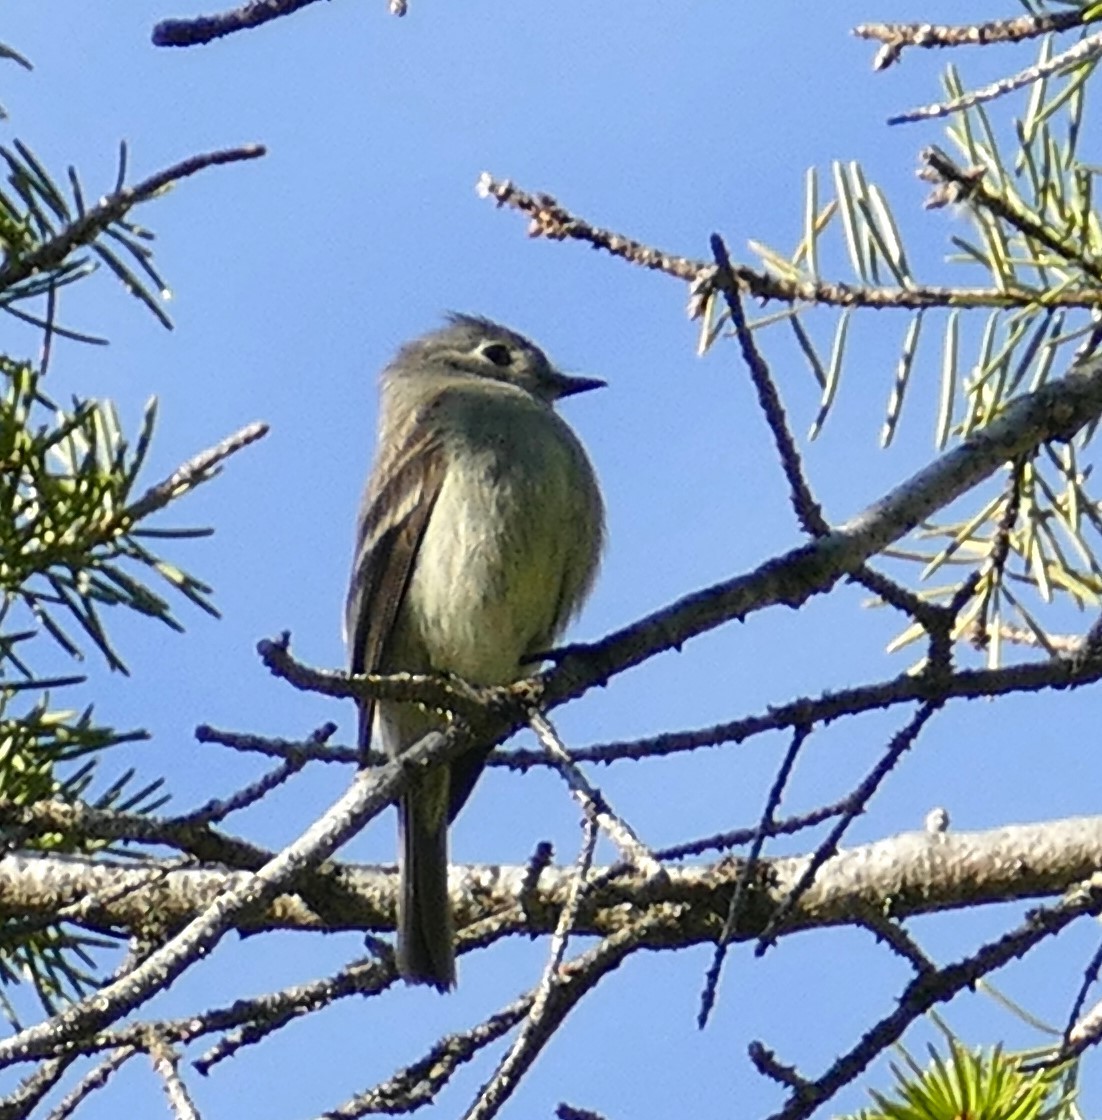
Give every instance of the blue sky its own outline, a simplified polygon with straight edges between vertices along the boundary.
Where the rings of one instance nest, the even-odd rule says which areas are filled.
[[[355,510],[374,439],[374,375],[401,341],[435,325],[446,309],[486,313],[534,337],[563,367],[605,378],[611,387],[564,405],[595,460],[608,499],[610,544],[599,586],[571,637],[591,640],[692,590],[746,569],[800,541],[771,445],[732,345],[697,359],[682,286],[577,246],[528,240],[521,220],[475,196],[481,171],[552,193],[573,212],[671,251],[704,258],[714,229],[744,261],[748,237],[789,249],[801,235],[804,168],[856,158],[892,198],[922,276],[936,282],[953,214],[923,214],[915,153],[942,137],[939,125],[887,129],[889,114],[936,98],[939,57],[912,55],[886,75],[871,72],[872,49],[848,33],[863,18],[959,19],[953,3],[717,5],[436,3],[414,0],[406,20],[389,18],[383,5],[337,0],[201,49],[156,50],[148,36],[157,19],[196,13],[150,0],[96,8],[60,0],[10,5],[2,37],[34,61],[34,73],[4,67],[5,142],[22,137],[58,175],[73,162],[92,198],[112,186],[118,141],[128,140],[134,179],[196,152],[257,140],[271,149],[262,162],[203,173],[137,213],[158,235],[158,261],[173,290],[169,333],[106,277],[83,285],[60,304],[64,322],[110,335],[109,349],[59,345],[50,375],[55,393],[112,396],[132,424],[150,394],[162,403],[149,481],[253,418],[269,421],[273,432],[165,521],[216,526],[214,539],[184,544],[172,555],[215,586],[221,622],[181,605],[184,637],[120,616],[113,629],[133,676],[112,676],[88,664],[102,717],[155,736],[118,757],[167,778],[179,809],[235,788],[256,766],[191,740],[198,722],[294,738],[333,718],[351,741],[353,710],[307,697],[269,678],[253,653],[256,640],[290,629],[296,655],[321,667],[344,665],[340,625]],[[712,1026],[698,1033],[694,1018],[708,950],[635,958],[581,1007],[513,1103],[514,1115],[550,1115],[558,1099],[618,1116],[680,1114],[689,1084],[698,1115],[765,1115],[781,1101],[743,1057],[755,1037],[813,1076],[894,1001],[904,970],[865,935],[836,930],[786,940],[763,961],[733,952]],[[892,676],[905,663],[882,652],[897,623],[848,588],[799,612],[759,614],[635,670],[560,714],[560,730],[575,745],[704,725],[810,692]],[[268,1116],[313,1116],[418,1057],[439,1031],[466,1026],[533,982],[546,946],[519,944],[462,965],[460,992],[446,999],[406,990],[318,1014],[192,1085],[204,1113]],[[960,829],[1095,812],[1094,781],[1067,782],[1098,712],[1092,693],[955,709],[941,718],[848,837],[854,843],[918,827],[930,806],[945,805]],[[848,518],[930,456],[939,355],[924,351],[896,445],[879,451],[878,434],[905,322],[884,313],[856,320],[837,409],[806,461],[828,518]],[[695,757],[616,767],[595,775],[612,802],[653,846],[755,821],[784,741],[765,739]],[[455,830],[454,859],[517,862],[547,837],[567,862],[578,845],[577,812],[553,779],[488,776]],[[225,945],[155,1009],[170,1013],[320,975],[360,952],[356,938],[283,937]],[[797,812],[847,791],[902,719],[896,716],[828,729],[810,742],[786,805]],[[999,978],[1016,999],[1061,1023],[1090,944],[1087,930],[1075,930],[1036,964]],[[314,771],[232,827],[272,846],[287,842],[336,795],[346,775]],[[1008,911],[914,923],[914,933],[942,960],[1013,922]],[[948,1018],[971,1041],[1042,1042],[979,995],[954,1004]],[[787,343],[768,351],[798,431],[806,431],[818,404],[809,373]],[[154,1076],[134,1067],[84,1112],[95,1117],[162,1107]],[[345,853],[362,861],[394,858],[391,819],[378,822]],[[1024,56],[1006,51],[957,58],[971,82],[1017,68]],[[468,1069],[442,1098],[440,1116],[460,1111],[491,1067]],[[838,1108],[865,1103],[856,1090]]]

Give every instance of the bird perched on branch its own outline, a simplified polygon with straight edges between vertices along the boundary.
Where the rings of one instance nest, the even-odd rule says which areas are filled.
[[[534,671],[533,656],[550,650],[588,595],[596,575],[603,539],[603,503],[593,468],[577,436],[552,407],[558,399],[603,386],[603,381],[559,372],[535,344],[510,329],[478,316],[452,315],[445,326],[405,345],[382,373],[378,443],[359,518],[345,623],[353,673],[448,672],[477,685],[507,684]],[[455,984],[454,932],[449,897],[447,827],[468,798],[488,752],[476,747],[457,760],[419,773],[399,801],[398,969],[405,980],[446,990]],[[413,703],[363,701],[360,707],[360,744],[364,757],[371,742],[395,758],[429,733],[447,726],[444,716]]]

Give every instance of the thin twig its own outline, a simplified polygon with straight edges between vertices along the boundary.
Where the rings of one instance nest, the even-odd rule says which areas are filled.
[[[772,1081],[798,1093],[807,1082],[794,1067],[781,1063],[773,1052],[758,1040],[748,1045],[748,1055],[758,1072]]]
[[[665,926],[670,918],[657,914],[649,914],[606,938],[598,945],[563,968],[559,981],[550,988],[543,1015],[522,1053],[518,1053],[507,1077],[498,1077],[501,1066],[464,1115],[463,1120],[492,1120],[512,1095],[524,1075],[574,1007],[606,975],[612,971],[652,933]]]
[[[142,1051],[135,1045],[119,1047],[95,1066],[58,1104],[44,1120],[65,1120],[94,1092],[104,1087],[110,1078],[128,1061]]]
[[[390,958],[353,961],[332,975],[253,998],[235,1001],[232,1005],[196,1016],[194,1020],[174,1020],[167,1024],[156,1024],[156,1028],[164,1037],[182,1042],[216,1031],[230,1032],[193,1061],[194,1069],[206,1076],[216,1064],[234,1056],[245,1047],[255,1045],[293,1021],[327,1007],[338,1000],[353,996],[364,997],[380,994],[397,981],[397,972],[392,953]],[[131,1028],[122,1028],[115,1033],[124,1037]]]
[[[779,805],[798,754],[811,731],[809,726],[799,726],[795,730],[769,792],[754,838],[731,896],[722,932],[717,942],[712,961],[706,976],[697,1017],[698,1028],[702,1029],[706,1026],[713,1008],[723,963],[741,910],[744,895],[757,868],[760,855],[774,822],[774,813]]]
[[[793,280],[734,263],[731,269],[741,292],[759,299],[828,306],[912,310],[927,308],[1016,308],[1043,300],[1048,307],[1102,309],[1102,290],[1094,287],[1047,292],[1024,285],[989,288],[954,288],[933,286],[881,287],[811,279]],[[508,180],[497,180],[484,172],[477,186],[478,193],[502,206],[507,206],[529,217],[528,235],[554,240],[579,240],[635,265],[660,272],[690,284],[697,303],[701,292],[717,281],[717,269],[709,262],[669,253],[613,231],[598,227],[570,213],[549,194],[525,192]]]
[[[186,825],[210,825],[220,823],[228,816],[258,802],[301,770],[307,761],[302,755],[285,759],[275,768],[226,799],[214,799],[192,812],[180,818],[180,823]],[[321,745],[338,730],[334,723],[326,723],[311,735],[311,742]]]
[[[400,1070],[387,1080],[358,1095],[339,1107],[326,1112],[324,1120],[354,1120],[365,1115],[410,1112],[433,1101],[436,1095],[451,1079],[457,1069],[514,1028],[531,1008],[534,997],[533,993],[527,993],[468,1030],[449,1034],[439,1039],[421,1059]]]
[[[592,816],[620,850],[624,858],[648,877],[661,876],[662,868],[628,823],[618,816],[608,804],[601,792],[592,785],[573,761],[547,717],[538,711],[530,715],[530,725],[535,732],[556,769],[587,816]]]
[[[24,1120],[42,1100],[57,1084],[78,1055],[73,1053],[61,1057],[55,1058],[41,1062],[32,1074],[27,1076],[14,1091],[0,1099],[0,1120]]]
[[[1025,468],[1025,459],[1019,459],[1012,465],[1008,491],[985,560],[977,577],[977,585],[982,584],[984,588],[979,608],[973,628],[972,640],[978,648],[985,649],[990,641],[989,626],[989,615],[996,590],[1001,585],[1011,545],[1011,535],[1017,523],[1020,511]]]
[[[1061,237],[1051,222],[1044,221],[1014,200],[1009,199],[987,187],[982,169],[964,169],[938,147],[932,146],[923,150],[920,156],[927,169],[920,173],[923,179],[951,185],[952,189],[949,193],[938,192],[934,204],[966,202],[1004,222],[1028,239],[1046,247],[1063,260],[1077,267],[1096,283],[1102,283],[1102,263],[1086,253],[1086,244],[1081,237]]]
[[[264,639],[257,643],[257,652],[268,671],[298,689],[337,698],[366,698],[415,702],[466,718],[483,716],[489,711],[512,716],[511,732],[524,725],[527,715],[509,687],[481,688],[468,684],[459,678],[432,673],[408,673],[351,675],[343,671],[316,670],[296,660],[289,652],[290,634],[286,631],[276,640]]]
[[[43,337],[38,366],[39,376],[46,376],[49,367],[53,348],[53,341],[55,334],[57,298],[57,287],[55,283],[50,283],[47,293],[46,313],[44,318]]]
[[[733,830],[659,849],[654,852],[655,858],[661,862],[684,859],[711,851],[722,851],[751,842],[758,835],[759,827]],[[788,835],[811,828],[845,812],[849,801],[843,800],[805,813],[773,822],[766,830],[767,836]]]
[[[762,357],[746,320],[738,287],[732,279],[721,287],[741,350],[758,398],[758,402],[772,435],[789,488],[791,503],[801,526],[811,537],[825,536],[831,529],[813,495],[805,475],[801,458],[789,426],[783,405],[767,365]],[[733,278],[733,272],[726,246],[719,234],[712,234],[711,245],[716,265],[722,276]]]
[[[771,433],[789,488],[790,500],[800,525],[808,535],[817,538],[827,535],[831,528],[813,494],[776,385],[746,320],[738,285],[725,243],[719,234],[712,234],[711,245],[720,280],[723,296],[757,395],[759,404]],[[889,604],[925,626],[928,631],[945,623],[942,610],[930,604],[886,576],[863,564],[851,577]]]
[[[262,145],[251,144],[193,156],[156,173],[135,186],[122,188],[106,196],[102,200],[33,251],[24,255],[13,255],[0,270],[0,290],[5,290],[34,274],[56,268],[79,246],[86,244],[111,225],[123,218],[132,207],[155,196],[173,183],[209,167],[258,158],[267,153]]]
[[[177,1120],[199,1120],[199,1114],[188,1090],[179,1073],[180,1056],[175,1049],[161,1038],[152,1037],[148,1044],[148,1051],[155,1071],[161,1077],[171,1110]]]
[[[487,1120],[496,1110],[492,1108],[480,1109],[480,1102],[502,1100],[511,1095],[524,1072],[531,1064],[533,1057],[553,1031],[552,1014],[552,1001],[556,988],[561,981],[560,974],[570,934],[573,928],[583,896],[599,832],[597,814],[587,811],[583,817],[583,842],[575,864],[573,882],[553,936],[550,951],[528,1013],[514,1042],[497,1067],[490,1081],[480,1092],[479,1099],[467,1113],[469,1120]]]
[[[889,118],[888,123],[892,125],[943,117],[986,103],[1052,75],[1096,58],[1102,51],[1102,32],[1082,39],[1072,47],[1048,60],[1026,68],[1014,74],[956,98],[914,109]]]
[[[227,817],[256,803],[282,785],[302,769],[304,762],[297,760],[285,760],[256,780],[226,799],[213,799],[179,820],[186,825],[198,825],[217,824]]]
[[[124,515],[130,521],[137,522],[166,506],[175,499],[211,477],[224,461],[247,446],[264,437],[269,432],[269,426],[262,422],[254,422],[243,427],[216,445],[193,457],[178,468],[164,480],[148,489],[142,496],[126,508]]]
[[[935,967],[932,961],[921,949],[915,940],[901,924],[891,919],[881,911],[870,908],[859,924],[864,926],[872,932],[878,941],[882,941],[889,945],[895,953],[910,963],[917,973],[926,973],[932,971]]]
[[[246,733],[233,732],[201,724],[196,727],[194,734],[198,742],[222,745],[236,751],[257,753],[287,761],[300,760],[304,763],[314,761],[328,763],[359,764],[361,754],[354,748],[337,746],[316,742],[312,739],[295,741]],[[383,765],[387,759],[381,751],[371,757],[371,765]]]
[[[926,723],[941,706],[941,701],[930,701],[921,705],[915,714],[902,729],[893,736],[881,758],[853,791],[848,811],[837,820],[828,835],[818,847],[795,885],[771,917],[755,948],[755,955],[760,956],[773,945],[787,918],[802,895],[809,889],[821,867],[836,851],[843,835],[855,818],[863,813],[869,800],[906,751],[913,745]]]

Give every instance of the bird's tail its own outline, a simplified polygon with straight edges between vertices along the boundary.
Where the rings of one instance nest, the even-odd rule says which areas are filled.
[[[445,766],[425,776],[419,784],[405,793],[399,802],[400,891],[399,896],[397,953],[399,974],[408,982],[432,985],[444,992],[454,986],[456,979],[453,922],[448,887],[447,800],[448,772]]]

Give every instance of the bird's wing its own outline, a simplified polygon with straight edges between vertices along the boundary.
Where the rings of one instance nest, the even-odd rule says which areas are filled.
[[[358,525],[356,554],[346,608],[346,634],[350,647],[352,673],[377,672],[383,667],[388,643],[416,561],[417,554],[444,477],[444,456],[438,433],[422,425],[415,425],[398,447],[380,462],[365,495]],[[360,705],[359,746],[365,756],[370,740],[374,703],[366,701]]]

